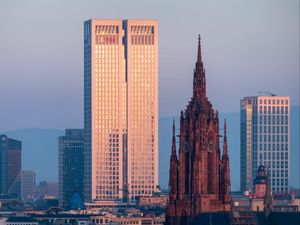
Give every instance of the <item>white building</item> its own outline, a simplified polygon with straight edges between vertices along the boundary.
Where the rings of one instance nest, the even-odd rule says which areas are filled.
[[[86,136],[85,151],[85,200],[94,202],[109,201],[131,200],[138,196],[150,196],[155,190],[158,184],[158,25],[157,20],[103,20],[93,19],[84,22],[84,116]]]
[[[253,185],[253,180],[255,177],[256,171],[259,165],[264,165],[269,173],[270,181],[270,185],[273,193],[289,193],[290,159],[290,98],[286,96],[278,96],[272,95],[270,96],[264,96],[244,97],[241,101],[241,184],[241,191],[252,191]]]

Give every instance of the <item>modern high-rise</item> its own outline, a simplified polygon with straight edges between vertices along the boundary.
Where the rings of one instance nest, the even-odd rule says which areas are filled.
[[[22,171],[21,180],[21,195],[23,200],[32,200],[34,197],[35,192],[34,194],[35,184],[36,186],[35,180],[36,176],[34,171],[30,170],[24,170]]]
[[[266,168],[270,181],[270,186],[273,193],[287,193],[289,189],[290,161],[290,98],[286,96],[277,96],[272,94],[269,96],[262,96],[244,97],[241,101],[241,121],[240,125],[241,133],[241,191],[253,191],[253,181],[257,172],[257,168],[262,165]]]
[[[13,195],[17,197],[21,197],[21,141],[16,140],[11,138],[9,138],[5,135],[0,135],[0,194],[9,194]]]
[[[116,201],[121,200],[125,201],[134,199],[138,196],[151,196],[158,184],[158,22],[154,20],[118,20],[92,19],[84,22],[84,116],[86,136],[85,153],[85,200],[94,202],[111,200]]]
[[[65,129],[65,136],[59,137],[59,199],[59,204],[65,208],[69,208],[71,200],[74,195],[78,195],[83,201],[84,183],[84,129]]]

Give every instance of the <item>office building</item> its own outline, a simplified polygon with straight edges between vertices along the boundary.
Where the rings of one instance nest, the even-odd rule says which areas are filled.
[[[84,129],[65,129],[65,136],[59,137],[59,201],[60,205],[66,208],[70,208],[71,200],[74,195],[79,195],[80,198],[83,199],[84,177],[84,158]]]
[[[156,20],[103,20],[93,19],[84,22],[84,116],[86,136],[85,155],[85,200],[94,202],[105,201],[125,201],[134,199],[139,196],[151,196],[158,184],[158,24]]]
[[[253,192],[253,181],[257,172],[257,168],[262,165],[266,168],[270,181],[270,186],[273,193],[289,193],[290,157],[290,97],[272,95],[269,96],[264,96],[244,97],[241,101],[241,122],[240,126],[241,130],[241,190]]]
[[[9,138],[5,135],[0,135],[0,194],[9,194],[13,195],[17,197],[21,197],[21,141],[16,140],[11,138]]]
[[[23,172],[22,170],[21,183],[21,195],[23,200],[32,200],[34,197],[34,193],[35,185],[36,185],[35,181],[36,175],[35,177],[35,172],[31,170],[24,170]]]

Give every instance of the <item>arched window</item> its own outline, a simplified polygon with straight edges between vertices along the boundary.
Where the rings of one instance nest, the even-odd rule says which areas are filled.
[[[187,214],[185,210],[183,210],[181,214],[180,221],[180,225],[186,225],[187,223]]]

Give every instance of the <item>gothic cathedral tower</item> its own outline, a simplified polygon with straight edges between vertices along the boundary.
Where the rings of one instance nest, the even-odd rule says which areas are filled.
[[[205,71],[202,59],[201,50],[201,40],[199,35],[197,62],[194,69],[193,88],[193,95],[184,112],[182,111],[180,117],[180,128],[178,158],[177,159],[175,133],[175,125],[173,122],[173,130],[172,149],[170,161],[170,167],[169,188],[170,192],[166,215],[166,224],[172,225],[183,224],[189,224],[189,220],[199,213],[206,212],[229,211],[231,207],[230,186],[230,176],[228,150],[227,145],[226,122],[224,126],[223,147],[222,156],[221,156],[219,144],[219,123],[218,112],[213,109],[211,104],[206,95],[206,82]]]

